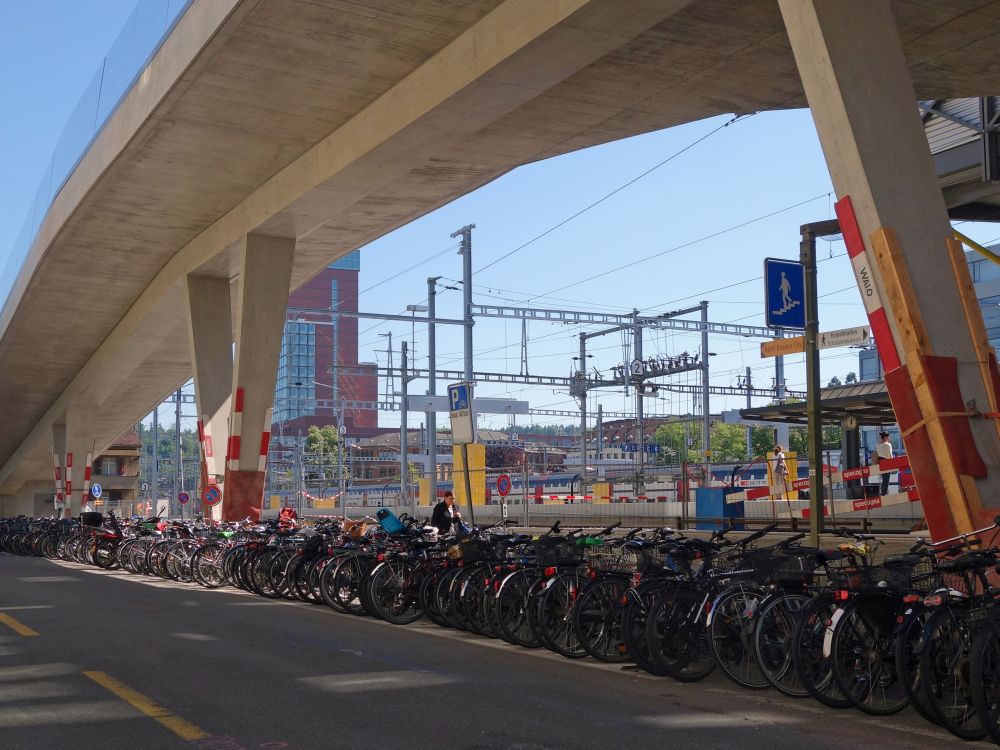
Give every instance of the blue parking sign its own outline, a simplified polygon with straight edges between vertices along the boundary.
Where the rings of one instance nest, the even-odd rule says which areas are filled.
[[[461,383],[448,386],[450,410],[454,412],[470,409],[469,388],[468,383]]]
[[[802,264],[796,261],[767,258],[764,262],[765,292],[765,317],[767,326],[772,328],[805,330],[805,291],[804,268]]]

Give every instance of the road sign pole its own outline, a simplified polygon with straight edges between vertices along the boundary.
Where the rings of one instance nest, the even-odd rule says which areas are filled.
[[[810,544],[815,547],[819,545],[819,538],[824,526],[823,478],[821,469],[822,463],[822,435],[819,352],[818,345],[819,324],[818,319],[817,269],[815,253],[817,234],[826,234],[817,225],[808,224],[801,226],[800,260],[804,268],[805,278],[805,313],[806,317],[805,340],[807,379],[807,397],[810,504]]]
[[[470,523],[475,527],[471,479],[471,474],[469,462],[468,444],[464,442],[460,445],[463,459],[464,475],[464,480],[469,509],[469,515]]]

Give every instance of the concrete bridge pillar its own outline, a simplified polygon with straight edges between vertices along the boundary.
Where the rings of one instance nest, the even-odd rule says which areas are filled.
[[[259,518],[264,489],[265,465],[281,340],[284,328],[295,246],[295,239],[250,234],[242,238],[238,297],[236,307],[236,339],[232,383],[232,403],[223,498],[223,519],[240,520],[249,516]]]
[[[937,539],[972,528],[1000,510],[1000,440],[996,421],[980,415],[998,410],[994,383],[1000,383],[995,357],[988,344],[961,247],[955,243],[920,117],[903,49],[888,0],[778,0],[838,199],[838,217],[886,375],[886,382],[931,532]]]
[[[188,275],[185,284],[188,313],[188,334],[194,374],[194,386],[197,411],[201,461],[200,490],[210,483],[223,483],[225,471],[225,453],[229,435],[228,419],[230,414],[233,377],[231,298],[229,278]],[[222,507],[218,505],[205,511],[205,518],[222,519]]]
[[[66,424],[53,424],[51,428],[53,464],[53,476],[54,482],[53,491],[54,511],[60,517],[64,517],[64,512],[69,505],[65,493],[65,468],[66,446]]]
[[[63,477],[66,502],[64,517],[68,518],[78,516],[86,503],[89,492],[95,445],[95,424],[96,410],[93,404],[86,401],[79,401],[71,404],[66,411],[65,440],[65,449],[63,469]],[[52,436],[56,439],[56,429]]]

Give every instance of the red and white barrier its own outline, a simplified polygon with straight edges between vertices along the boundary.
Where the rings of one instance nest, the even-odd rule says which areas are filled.
[[[86,463],[84,467],[84,472],[83,489],[81,501],[81,507],[88,502],[91,484],[92,464],[92,453],[87,453]]]
[[[273,408],[267,408],[265,416],[264,425],[261,437],[258,462],[258,472],[265,472],[271,433],[270,431],[273,417]]]
[[[840,227],[869,321],[884,371],[889,372],[899,367],[901,363],[887,315],[876,285],[871,262],[863,240],[850,197],[846,196],[836,202],[835,207]]]
[[[241,440],[244,403],[244,391],[243,387],[237,387],[234,400],[234,406],[230,421],[230,433],[227,446],[226,466],[229,471],[238,471],[241,449]]]
[[[837,483],[877,476],[909,468],[909,460],[905,455],[891,459],[882,459],[879,464],[841,471],[829,470],[824,472],[824,482]],[[786,499],[785,493],[809,489],[810,478],[802,478],[787,482],[784,486],[749,488],[741,492],[731,494],[726,497],[727,504],[756,500]]]
[[[202,459],[208,477],[211,478],[217,475],[212,439],[210,429],[210,421],[208,415],[202,415],[202,417],[198,422],[198,434],[202,452]]]
[[[57,453],[53,455],[54,469],[55,491],[55,506],[57,510],[64,506],[64,494],[61,463],[60,462],[60,457]]]
[[[65,482],[65,493],[66,507],[71,509],[72,493],[72,484],[73,454],[68,451],[66,455],[65,472],[66,477]]]

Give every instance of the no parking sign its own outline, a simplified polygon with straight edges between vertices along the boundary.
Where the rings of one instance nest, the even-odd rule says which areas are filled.
[[[209,484],[203,489],[202,497],[204,504],[212,508],[222,500],[222,491],[218,484]]]
[[[506,474],[501,474],[496,481],[497,492],[502,496],[506,496],[510,493],[512,485],[510,476]]]

